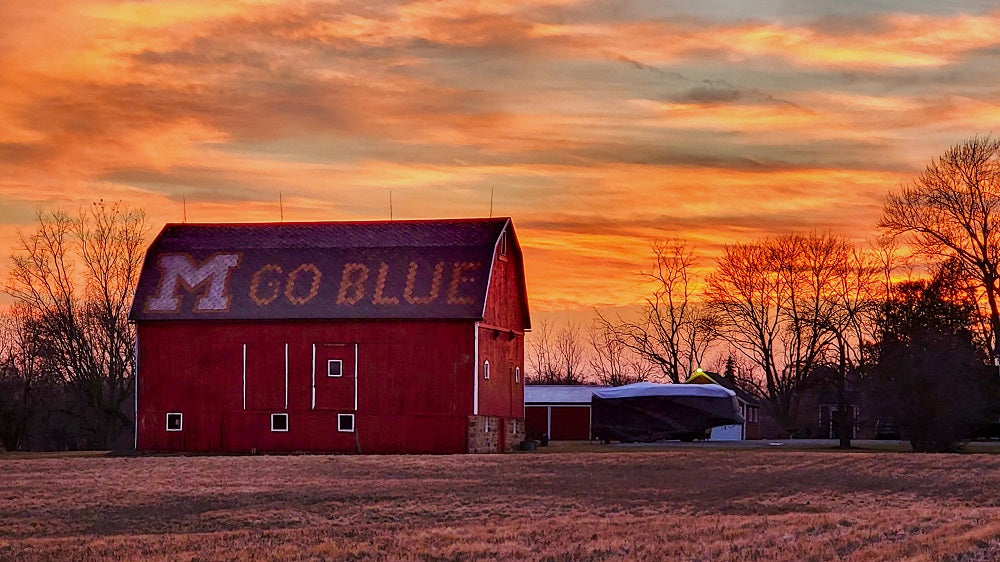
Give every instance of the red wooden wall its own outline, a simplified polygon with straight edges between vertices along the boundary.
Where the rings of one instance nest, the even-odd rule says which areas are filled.
[[[589,406],[578,406],[574,407],[553,407],[551,421],[551,439],[576,440],[587,440],[591,438],[590,431],[590,418],[591,410]]]
[[[473,408],[475,324],[470,321],[213,322],[214,321],[139,322],[139,356],[137,446],[142,450],[225,451],[229,452],[310,450],[357,452],[465,452],[466,427]],[[355,432],[338,432],[337,413],[355,414]],[[271,432],[271,413],[288,413],[288,432]],[[166,432],[166,413],[183,413],[183,431]],[[335,358],[343,360],[343,377],[327,377],[326,360]],[[313,392],[313,347],[315,343],[315,407]],[[356,344],[358,378],[353,379]],[[246,348],[246,387],[244,383],[244,344]],[[359,407],[354,410],[355,382]]]
[[[538,439],[544,434],[548,434],[548,407],[544,406],[525,406],[525,429],[526,437],[530,439]]]
[[[589,405],[575,405],[571,406],[553,405],[534,405],[525,407],[526,433],[530,438],[537,438],[546,432],[551,440],[587,440],[591,439],[590,428],[590,417],[591,409]],[[549,427],[549,418],[551,414],[551,427]]]
[[[523,274],[517,265],[522,262],[513,252],[520,252],[513,240],[509,240],[506,246],[508,255],[501,255],[499,246],[495,251],[487,301],[482,322],[479,329],[479,414],[524,419],[524,331],[525,323],[524,310],[521,305],[526,296],[522,294],[521,278]],[[487,360],[490,364],[490,379],[485,378],[484,365]]]

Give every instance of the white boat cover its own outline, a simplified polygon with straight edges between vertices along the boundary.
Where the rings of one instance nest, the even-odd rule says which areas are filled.
[[[716,384],[663,384],[647,382],[640,382],[632,384],[592,391],[594,396],[605,399],[657,396],[678,396],[716,397],[722,398],[735,396],[735,392]]]
[[[709,430],[713,427],[745,423],[735,393],[717,384],[671,384],[637,383],[630,385],[595,391],[591,405],[591,426],[593,438],[627,442],[672,439],[690,440],[707,437]]]

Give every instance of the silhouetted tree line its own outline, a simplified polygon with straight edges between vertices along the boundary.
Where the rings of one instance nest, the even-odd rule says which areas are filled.
[[[722,372],[748,392],[758,396],[774,420],[791,433],[803,418],[815,418],[815,412],[802,412],[802,401],[820,389],[835,396],[834,422],[842,447],[850,447],[859,404],[870,419],[886,421],[919,451],[948,451],[975,435],[997,429],[1000,322],[1000,140],[977,136],[947,150],[908,186],[888,195],[875,241],[864,246],[830,233],[794,233],[726,245],[711,274],[699,278],[695,250],[684,240],[673,239],[653,243],[653,269],[641,275],[654,286],[637,317],[609,317],[599,313],[590,335],[590,374],[549,362],[546,376],[534,373],[537,382],[573,383],[583,378],[614,385],[645,380],[679,383],[699,365]],[[543,355],[550,341],[545,337],[533,340],[535,355]],[[560,338],[572,339],[578,328],[558,333]],[[930,279],[913,278],[913,271],[924,272]],[[912,250],[902,256],[899,242]],[[912,275],[900,275],[905,265]],[[574,365],[589,364],[581,358]]]
[[[19,233],[19,244],[10,260],[10,274],[3,290],[15,299],[0,325],[0,438],[5,449],[59,450],[74,449],[105,449],[130,445],[134,421],[133,392],[135,366],[135,333],[127,318],[145,248],[146,221],[142,211],[97,202],[74,216],[62,211],[39,211],[34,233]]]
[[[871,391],[881,400],[878,409],[889,417],[917,451],[946,451],[992,425],[1000,411],[1000,382],[981,334],[975,330],[979,311],[961,264],[956,260],[950,260],[940,266],[932,279],[898,283],[892,297],[883,306],[880,338],[872,344]]]

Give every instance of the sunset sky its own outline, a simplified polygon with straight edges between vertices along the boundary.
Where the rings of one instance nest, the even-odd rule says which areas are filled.
[[[649,240],[682,235],[699,248],[708,266],[723,244],[794,230],[828,230],[862,240],[871,235],[886,192],[906,182],[944,149],[975,134],[1000,133],[1000,11],[994,2],[539,1],[374,3],[76,1],[0,2],[0,240],[3,276],[16,228],[30,230],[38,207],[75,208],[100,198],[145,208],[155,231],[185,215],[190,222],[279,220],[279,193],[287,220],[388,219],[391,189],[395,219],[488,216],[492,189],[494,216],[512,216],[524,249],[532,308],[538,312],[634,303],[643,292],[634,274],[650,262]]]

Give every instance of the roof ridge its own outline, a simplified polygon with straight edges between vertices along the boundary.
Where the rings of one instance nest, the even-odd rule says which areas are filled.
[[[249,227],[266,226],[315,226],[338,225],[373,225],[377,224],[384,225],[397,224],[401,225],[412,224],[471,223],[492,223],[506,222],[512,218],[508,216],[501,217],[476,217],[432,219],[376,219],[342,220],[290,221],[246,221],[224,222],[167,222],[164,226],[173,227],[226,227],[245,226]]]

